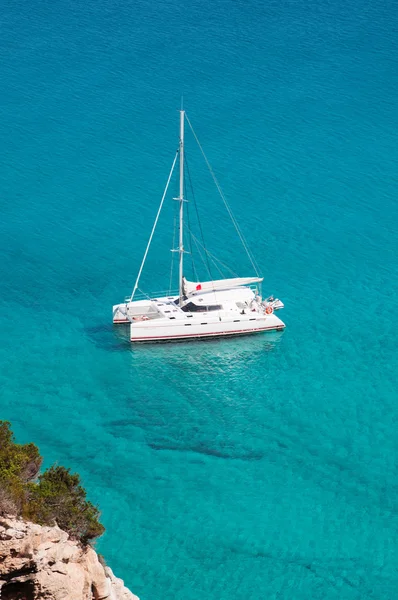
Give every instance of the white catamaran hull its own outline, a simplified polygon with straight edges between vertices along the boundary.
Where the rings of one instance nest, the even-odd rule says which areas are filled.
[[[156,319],[156,322],[147,321],[132,323],[130,327],[130,342],[153,342],[187,340],[220,337],[243,335],[275,330],[283,330],[286,326],[275,314],[260,316],[251,319],[249,314],[247,318],[233,319],[226,317],[219,319],[206,322],[206,319],[196,322],[193,319],[191,323],[177,323],[171,325],[167,318],[162,322]]]
[[[131,302],[129,301],[119,304],[113,306],[113,323],[118,324],[129,323],[137,317],[143,317],[148,316],[149,319],[154,313],[153,308],[153,300],[144,300],[140,301],[135,301]],[[283,301],[276,299],[271,301],[267,301],[267,305],[271,306],[274,311],[284,308]],[[179,296],[175,296],[173,297],[162,297],[156,300],[162,302],[175,301]]]

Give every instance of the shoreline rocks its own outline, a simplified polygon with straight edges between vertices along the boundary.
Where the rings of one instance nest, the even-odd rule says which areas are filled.
[[[0,600],[140,600],[125,587],[123,581],[115,577],[111,569],[101,563],[95,550],[91,546],[83,547],[78,541],[70,540],[68,534],[56,526],[52,527],[38,525],[15,517],[0,517]]]

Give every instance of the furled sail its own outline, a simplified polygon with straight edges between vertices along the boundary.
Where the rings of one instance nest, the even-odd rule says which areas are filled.
[[[234,278],[201,282],[190,282],[183,278],[183,287],[184,291],[187,296],[199,293],[221,290],[226,290],[240,286],[248,285],[262,282],[264,278],[254,277],[248,277],[244,278]]]

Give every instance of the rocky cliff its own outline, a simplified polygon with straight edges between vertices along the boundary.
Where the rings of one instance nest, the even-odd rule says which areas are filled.
[[[45,527],[18,519],[2,517],[0,521],[0,600],[139,600],[124,585],[122,580],[116,578],[109,567],[104,567],[99,560],[97,554],[90,546],[84,547],[77,542],[70,539],[67,533],[56,527]]]

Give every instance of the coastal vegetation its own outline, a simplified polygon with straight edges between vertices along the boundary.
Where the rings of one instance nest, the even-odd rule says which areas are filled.
[[[99,536],[105,531],[99,520],[99,509],[86,499],[86,492],[81,485],[79,475],[71,473],[69,469],[61,466],[53,466],[40,473],[40,468],[43,460],[36,445],[31,443],[27,444],[17,444],[15,440],[10,423],[6,421],[0,421],[0,514],[16,514],[28,520],[44,525],[52,525],[56,524],[73,538],[85,544]]]

